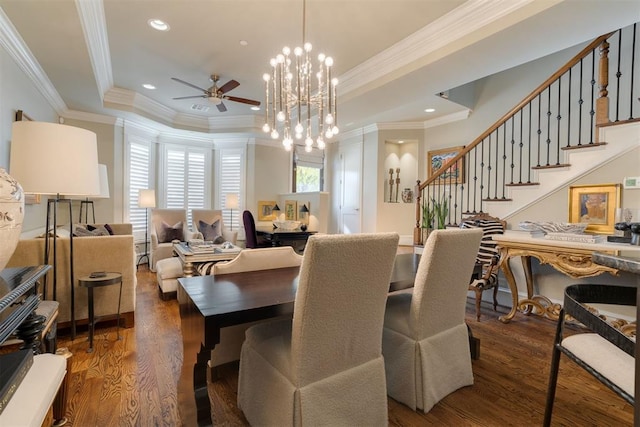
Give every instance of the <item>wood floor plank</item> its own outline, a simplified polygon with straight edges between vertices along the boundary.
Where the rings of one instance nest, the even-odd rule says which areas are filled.
[[[72,341],[65,331],[60,331],[58,347],[68,347],[73,353],[67,414],[70,426],[179,426],[176,389],[182,366],[182,344],[178,303],[174,300],[163,301],[159,298],[155,274],[141,266],[138,274],[135,328],[120,329],[123,340],[115,341],[115,327],[98,325],[94,345],[97,351],[86,353],[88,346],[86,329],[81,329],[77,338]],[[474,385],[460,389],[446,397],[428,413],[415,412],[392,399],[388,399],[389,426],[502,426],[506,425],[537,426],[542,424],[555,323],[546,319],[518,314],[508,325],[500,323],[497,316],[508,313],[508,308],[500,307],[496,313],[488,305],[483,307],[482,321],[476,322],[474,304],[470,299],[467,308],[467,321],[476,337],[481,338],[481,359],[473,361]],[[575,364],[562,357],[552,425],[632,426],[633,408]],[[236,404],[238,363],[229,363],[217,368],[218,379],[208,386],[215,424],[230,426],[245,426],[247,422]],[[568,328],[570,334],[578,330]]]

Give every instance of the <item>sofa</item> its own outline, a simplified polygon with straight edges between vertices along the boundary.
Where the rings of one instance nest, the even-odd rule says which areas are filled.
[[[88,324],[88,297],[86,288],[78,286],[77,281],[79,277],[88,275],[92,272],[99,271],[120,272],[122,276],[121,318],[125,327],[133,327],[135,318],[134,314],[136,298],[136,275],[134,242],[131,224],[108,224],[114,235],[73,237],[75,291],[75,321],[80,324]],[[70,241],[67,228],[66,235],[62,230],[58,233],[57,244],[57,299],[59,303],[58,326],[63,327],[70,325],[71,315],[70,306],[69,265]],[[15,267],[37,265],[43,264],[45,239],[41,237],[21,239],[6,267]],[[94,289],[94,308],[96,317],[117,318],[119,286],[108,286]],[[45,299],[52,299],[53,268],[47,274],[47,294]],[[54,261],[51,250],[49,265]]]

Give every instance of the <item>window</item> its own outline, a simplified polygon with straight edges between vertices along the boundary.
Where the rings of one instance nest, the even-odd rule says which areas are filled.
[[[315,149],[308,153],[302,147],[296,146],[293,158],[293,169],[294,173],[293,180],[293,192],[315,192],[322,191],[324,187],[324,150]]]
[[[132,225],[135,240],[139,241],[144,239],[147,217],[147,212],[145,208],[138,208],[138,196],[139,190],[152,188],[151,183],[151,147],[148,142],[138,141],[130,141],[128,149],[128,160],[127,164],[128,172],[127,176],[128,180],[127,198],[128,202],[128,220]]]
[[[170,208],[187,208],[188,224],[191,227],[191,210],[205,208],[209,199],[210,163],[209,150],[193,147],[175,146],[166,145],[164,152],[164,189],[165,207]]]
[[[240,229],[241,219],[241,213],[244,208],[244,179],[243,179],[245,167],[245,149],[240,149],[223,148],[219,150],[218,179],[218,185],[217,192],[219,196],[219,200],[223,213],[223,221],[226,227],[232,230],[236,230]],[[234,194],[238,195],[238,208],[232,210],[226,208],[226,199],[228,194]]]

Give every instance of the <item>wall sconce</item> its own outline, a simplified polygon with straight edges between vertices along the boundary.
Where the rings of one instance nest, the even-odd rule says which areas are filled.
[[[308,227],[309,221],[309,209],[308,209],[306,204],[303,204],[301,208],[300,207],[301,220],[301,224],[300,228],[302,231],[306,231]]]

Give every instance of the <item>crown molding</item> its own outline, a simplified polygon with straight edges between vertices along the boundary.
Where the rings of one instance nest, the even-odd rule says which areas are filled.
[[[76,110],[65,110],[60,116],[64,119],[80,120],[88,122],[104,124],[122,127],[124,125],[124,121],[122,118],[111,116],[80,111]]]
[[[90,58],[100,97],[103,101],[106,93],[114,86],[110,53],[103,0],[75,0],[76,6]]]
[[[60,115],[67,110],[67,106],[30,50],[2,9],[0,7],[0,44],[7,52],[25,74],[33,83],[42,95],[56,112]]]
[[[529,5],[534,0],[469,0],[452,11],[419,30],[380,53],[343,74],[339,76],[341,93],[342,97],[373,82],[384,83],[384,77],[430,54],[485,27],[489,27],[497,21],[519,9]]]
[[[389,130],[410,130],[423,129],[424,127],[423,122],[387,122],[385,123],[376,123],[376,127],[378,131]]]
[[[471,109],[464,109],[464,110],[454,113],[432,119],[423,122],[423,128],[425,129],[443,125],[445,124],[463,120],[467,119],[470,115],[472,111]]]

